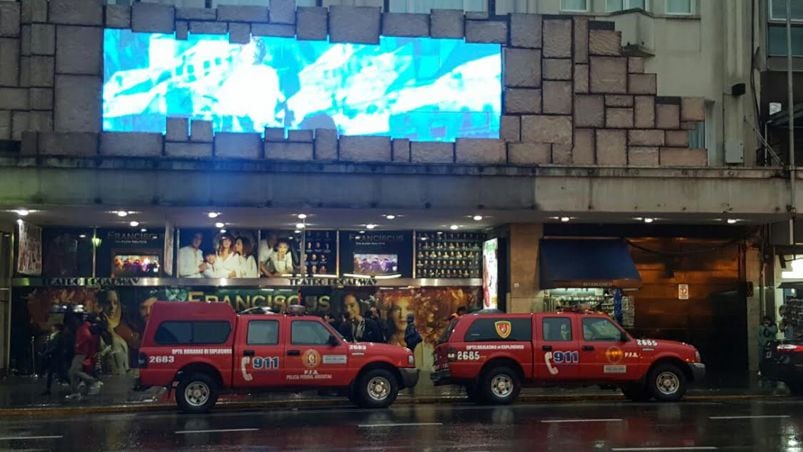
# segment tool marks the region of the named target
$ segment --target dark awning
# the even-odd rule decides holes
[[[778,287],[778,288],[783,289],[803,289],[803,281],[801,280],[786,280],[781,283]]]
[[[542,289],[559,288],[581,288],[585,287],[604,288],[637,288],[641,286],[641,280],[626,243],[618,239],[542,239],[540,243],[540,285]]]

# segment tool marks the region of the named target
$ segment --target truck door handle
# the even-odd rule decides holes
[[[244,350],[243,352],[243,356],[250,357],[256,356],[255,355],[255,351],[253,350]]]
[[[591,351],[595,350],[594,346],[586,345],[585,344],[582,348],[583,351]]]
[[[553,349],[554,348],[550,345],[544,345],[543,347],[542,345],[542,350],[545,351],[552,351]]]
[[[288,350],[287,353],[288,356],[300,356],[300,350]]]

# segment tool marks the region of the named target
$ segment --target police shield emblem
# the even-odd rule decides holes
[[[495,324],[496,333],[500,338],[505,339],[509,337],[511,333],[512,329],[510,321],[496,321]]]

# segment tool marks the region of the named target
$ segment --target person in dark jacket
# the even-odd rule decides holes
[[[414,313],[407,313],[407,325],[405,331],[405,342],[407,346],[411,351],[415,351],[417,345],[422,342],[422,337],[418,332],[415,327],[414,320]]]
[[[341,314],[339,323],[337,328],[340,333],[347,341],[351,342],[354,340],[353,338],[350,317],[349,313],[347,312]]]
[[[362,342],[371,342],[384,343],[385,336],[381,325],[377,321],[367,315],[353,324],[353,329],[355,341]]]
[[[42,359],[45,364],[47,375],[46,387],[42,395],[50,395],[54,378],[55,375],[60,381],[68,381],[66,366],[64,347],[66,340],[66,335],[64,331],[64,325],[58,324],[53,327],[53,331],[49,337],[42,355]]]

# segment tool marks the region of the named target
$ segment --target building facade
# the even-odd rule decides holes
[[[158,248],[160,282],[137,281],[132,297],[142,302],[166,287],[186,292],[182,299],[221,299],[228,283],[215,275],[201,283],[182,281],[178,249],[188,246],[196,230],[249,230],[256,245],[280,230],[301,241],[296,266],[311,269],[306,246],[334,240],[336,289],[348,288],[362,256],[396,256],[402,281],[381,283],[394,294],[373,293],[364,299],[404,300],[409,309],[436,322],[459,304],[486,305],[492,296],[507,311],[527,312],[578,303],[609,307],[636,334],[686,340],[700,346],[724,382],[732,371],[758,362],[753,332],[761,314],[776,312],[780,274],[775,254],[794,254],[794,248],[778,251],[773,245],[789,244],[800,184],[786,171],[788,144],[771,140],[770,105],[786,92],[778,89],[777,12],[772,2],[677,0],[512,0],[218,1],[102,2],[98,0],[0,1],[0,221],[8,278],[0,280],[5,325],[3,366],[23,369],[26,353],[49,323],[50,306],[68,302],[52,294],[63,286],[86,284],[52,277],[118,278],[93,281],[98,286],[120,286],[114,259]],[[167,113],[162,130],[134,130],[151,117],[130,118],[131,131],[117,131],[106,121],[111,64],[103,51],[113,33],[160,33],[180,43],[201,35],[225,36],[232,45],[245,45],[260,37],[373,46],[384,38],[420,38],[497,46],[501,63],[498,114],[486,115],[498,135],[412,138],[369,133],[338,133],[325,122],[233,133],[222,122]],[[311,279],[265,279],[239,283],[240,289],[300,291],[323,300]],[[73,271],[48,270],[48,254],[69,231],[75,241]],[[471,82],[485,68],[476,65],[459,73],[465,102],[481,95],[488,86]],[[168,88],[153,100],[131,95],[122,106],[157,106],[179,88]],[[498,264],[468,262],[492,239]],[[21,245],[39,237],[40,252],[23,263]],[[153,85],[174,73],[143,73],[140,83]],[[380,232],[386,247],[366,245],[364,238]],[[499,279],[495,298],[487,286],[491,267]],[[69,302],[90,297],[76,288]],[[364,89],[380,84],[380,74],[374,75]],[[235,301],[261,294],[228,294]],[[196,73],[224,64],[213,60]],[[308,98],[299,105],[320,101],[325,94]],[[264,87],[244,84],[257,95]],[[441,310],[432,307],[452,297]]]

